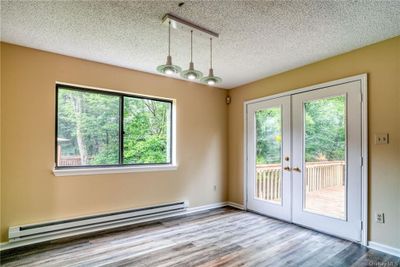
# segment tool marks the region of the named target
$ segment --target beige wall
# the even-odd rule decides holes
[[[7,230],[9,226],[128,208],[184,199],[189,200],[192,207],[227,200],[243,204],[243,101],[362,73],[369,73],[369,165],[370,182],[369,205],[371,215],[376,211],[385,211],[386,224],[377,224],[370,218],[370,240],[400,248],[400,149],[400,37],[373,45],[258,81],[229,91],[233,102],[227,107],[224,102],[227,91],[130,70],[2,43],[1,50],[1,195],[2,242],[7,241]],[[55,177],[51,172],[54,160],[54,81],[60,81],[177,99],[178,171],[106,175]],[[390,145],[373,145],[373,133],[388,132],[390,136]],[[212,190],[215,183],[217,191]]]
[[[392,39],[325,60],[239,87],[229,91],[232,101],[229,107],[229,195],[228,200],[243,204],[243,101],[258,98],[307,86],[368,72],[369,116],[369,209],[370,215],[382,210],[385,214],[386,224],[375,224],[371,215],[369,219],[370,227],[369,236],[370,240],[395,247],[400,248],[400,37]],[[389,133],[390,144],[386,145],[374,145],[373,133]]]
[[[2,221],[1,230],[1,241],[7,241],[7,230],[9,226],[130,208],[187,199],[192,207],[227,200],[227,135],[228,108],[224,101],[228,91],[197,84],[59,55],[3,43],[1,47],[1,127],[1,173],[2,177],[1,212]],[[178,170],[172,171],[103,175],[56,177],[51,172],[54,162],[55,81],[79,84],[176,99],[177,103],[177,158],[179,165]],[[218,188],[214,192],[214,184]]]

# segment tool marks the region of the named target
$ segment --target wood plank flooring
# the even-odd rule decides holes
[[[363,247],[357,244],[263,216],[230,208],[221,208],[202,213],[164,220],[133,227],[126,227],[90,235],[50,242],[3,252],[1,256],[1,266],[152,266],[299,266],[400,266],[400,258]]]

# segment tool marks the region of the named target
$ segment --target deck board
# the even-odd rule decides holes
[[[312,212],[324,215],[338,218],[345,219],[345,202],[346,204],[345,195],[345,187],[338,185],[336,186],[326,187],[321,189],[309,192],[306,193],[306,209]]]

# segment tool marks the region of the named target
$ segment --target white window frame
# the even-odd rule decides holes
[[[151,172],[170,171],[177,170],[178,166],[176,152],[176,142],[177,138],[176,127],[176,100],[171,98],[159,97],[152,96],[123,91],[120,91],[109,89],[89,86],[56,81],[56,86],[65,86],[89,89],[100,91],[119,93],[124,95],[139,96],[147,98],[164,99],[172,102],[172,109],[171,142],[171,163],[169,164],[150,165],[120,166],[114,166],[106,167],[102,166],[96,167],[97,166],[89,167],[80,167],[78,166],[74,168],[56,168],[55,163],[52,171],[55,176],[72,176],[87,175],[110,174],[124,173],[143,172]]]

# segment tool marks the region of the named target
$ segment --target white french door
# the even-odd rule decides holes
[[[248,151],[248,161],[250,168],[248,168],[248,178],[247,195],[250,200],[247,204],[248,209],[289,221],[291,220],[291,197],[290,157],[291,144],[290,127],[290,96],[270,100],[253,104],[248,107],[248,136],[249,136],[247,145]],[[259,150],[265,152],[261,158]]]
[[[288,221],[334,235],[355,241],[361,241],[361,194],[362,190],[361,155],[361,89],[360,80],[328,87],[248,104],[247,111],[247,209]]]

